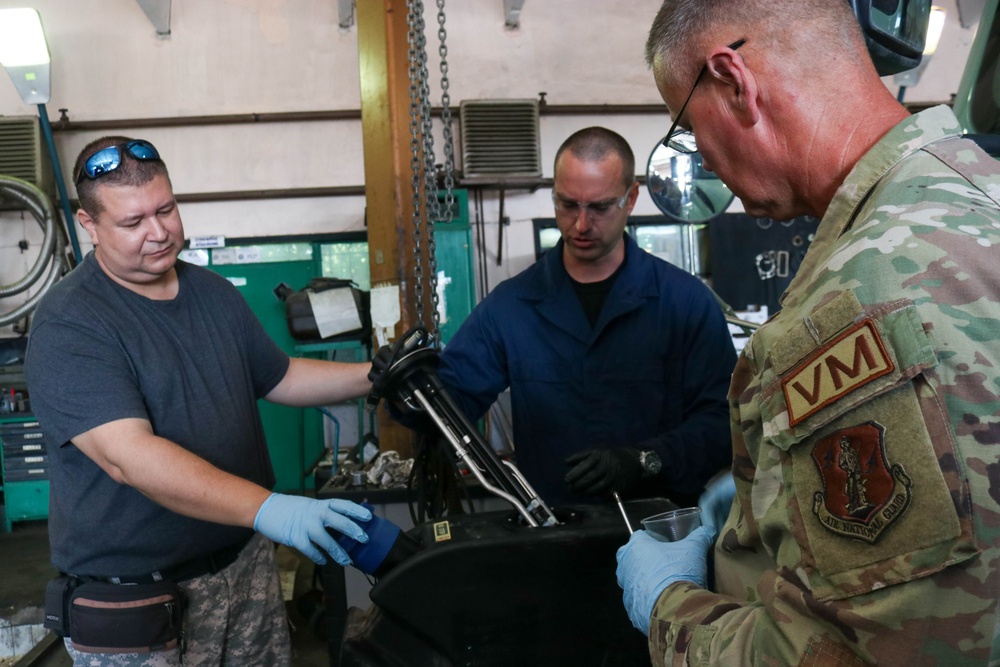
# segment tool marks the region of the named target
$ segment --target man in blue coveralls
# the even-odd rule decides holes
[[[589,127],[576,132],[562,144],[555,158],[552,198],[561,239],[540,261],[520,274],[498,285],[476,308],[441,354],[440,378],[469,418],[482,417],[501,392],[510,387],[517,466],[543,499],[551,505],[601,502],[614,490],[626,498],[661,496],[683,505],[693,504],[706,482],[730,461],[727,390],[736,355],[722,312],[710,290],[699,279],[642,250],[624,230],[639,193],[633,153],[624,138],[603,127]]]

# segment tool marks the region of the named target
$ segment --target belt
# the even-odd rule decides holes
[[[165,581],[179,582],[211,574],[216,574],[233,563],[253,536],[252,535],[231,545],[220,549],[205,556],[192,559],[171,567],[145,575],[122,577],[102,577],[88,576],[79,578],[86,580],[100,581],[117,584],[145,584]]]

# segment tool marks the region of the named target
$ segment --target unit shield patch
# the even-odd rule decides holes
[[[875,543],[888,527],[900,517],[909,505],[911,494],[911,481],[900,464],[890,465],[886,457],[884,442],[885,426],[872,421],[837,431],[815,444],[811,453],[823,483],[823,491],[814,494],[813,511],[823,525],[831,531],[849,537]]]

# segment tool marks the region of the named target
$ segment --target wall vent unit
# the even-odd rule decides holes
[[[463,174],[465,178],[536,178],[541,176],[538,101],[531,99],[514,99],[510,100],[466,100],[461,102],[460,111]]]
[[[16,116],[14,117],[0,117],[0,175],[15,177],[30,182],[38,187],[50,197],[54,197],[54,179],[52,169],[42,135],[38,118],[33,116]],[[0,208],[9,209],[23,208],[23,206],[11,200],[0,197]]]

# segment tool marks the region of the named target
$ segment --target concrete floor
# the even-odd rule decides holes
[[[72,663],[64,649],[57,646],[38,661],[30,662],[9,656],[13,651],[3,651],[5,646],[20,647],[37,645],[36,655],[55,638],[41,627],[45,583],[56,574],[49,562],[49,549],[46,521],[15,523],[11,533],[0,532],[0,667],[29,664],[33,667],[69,667]],[[290,557],[294,572],[293,601],[287,603],[292,630],[293,667],[327,667],[331,664],[328,644],[319,634],[320,594],[313,590],[313,564],[302,556],[288,550],[279,554],[279,562],[288,563]],[[297,568],[293,562],[299,560]]]

